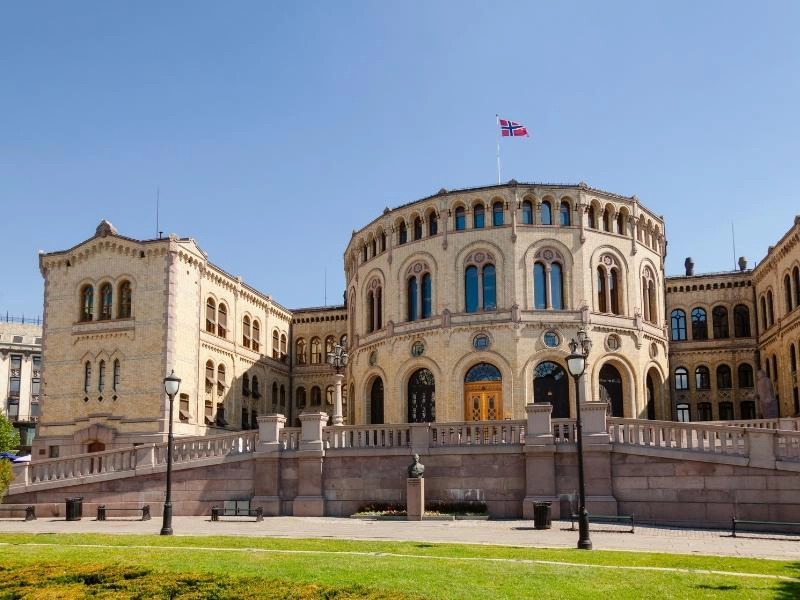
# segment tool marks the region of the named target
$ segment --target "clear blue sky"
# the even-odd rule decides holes
[[[36,250],[59,251],[91,236],[100,218],[109,218],[125,236],[154,238],[156,187],[161,189],[161,230],[196,238],[211,260],[289,307],[321,305],[326,267],[329,304],[339,301],[344,284],[341,257],[351,234],[383,210],[449,188],[478,186],[495,182],[495,112],[528,125],[533,137],[503,142],[503,180],[586,183],[615,193],[633,194],[667,221],[668,274],[681,274],[684,257],[693,255],[698,272],[732,269],[731,220],[736,224],[736,253],[759,261],[800,214],[800,43],[798,2],[551,2],[406,2],[4,2],[0,8],[0,197],[2,242],[0,312],[41,314],[42,284]]]

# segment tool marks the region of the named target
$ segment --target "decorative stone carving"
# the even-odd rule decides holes
[[[105,237],[109,235],[117,235],[117,229],[107,220],[103,219],[98,225],[96,229],[96,236]]]

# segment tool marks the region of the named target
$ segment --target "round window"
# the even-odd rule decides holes
[[[650,357],[655,359],[658,355],[658,347],[657,345],[654,341],[650,346]]]
[[[552,331],[547,331],[544,335],[543,339],[546,346],[551,348],[555,348],[559,345],[560,341],[558,334]]]
[[[412,355],[416,357],[421,356],[424,352],[425,347],[423,341],[417,341],[412,344],[411,351]]]
[[[479,334],[474,337],[473,342],[473,347],[477,350],[482,350],[487,349],[490,345],[490,340],[487,334]]]
[[[606,344],[608,349],[612,351],[616,351],[620,348],[621,344],[620,338],[616,334],[612,334],[607,337]]]

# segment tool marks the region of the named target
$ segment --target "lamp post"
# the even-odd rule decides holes
[[[587,359],[591,349],[592,344],[584,328],[582,326],[577,333],[578,341],[573,338],[569,344],[571,354],[567,358],[568,369],[575,381],[577,420],[576,424],[577,434],[578,470],[579,480],[579,505],[578,509],[579,525],[579,538],[577,546],[580,549],[593,549],[589,534],[588,514],[586,508],[583,455],[581,409],[581,396],[580,379],[585,371]]]
[[[160,532],[161,535],[172,535],[172,514],[171,491],[172,452],[173,448],[173,404],[175,395],[177,394],[180,386],[181,379],[175,376],[173,369],[170,375],[165,378],[163,382],[165,391],[169,398],[169,414],[168,437],[167,460],[166,483],[166,496],[163,511],[163,519],[162,528]]]
[[[334,413],[332,423],[334,426],[343,424],[342,405],[342,384],[343,376],[341,371],[348,363],[349,356],[344,347],[339,344],[335,344],[333,348],[333,352],[329,352],[327,356],[327,362],[334,367],[336,373],[335,378],[336,381]]]

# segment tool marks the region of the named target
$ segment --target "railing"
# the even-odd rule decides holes
[[[684,423],[616,418],[608,418],[610,442],[626,445],[681,449],[717,454],[746,455],[747,451],[745,429],[726,426],[711,425],[704,423]]]
[[[520,445],[524,444],[524,440],[526,421],[486,421],[476,422],[449,423],[430,423],[429,428],[429,447],[477,446],[497,446]]]
[[[348,448],[407,447],[411,446],[411,430],[408,424],[392,425],[350,426],[327,427],[323,429],[323,444],[326,449]]]
[[[748,428],[773,430],[778,429],[779,421],[778,419],[753,419],[751,420],[732,420],[712,421],[704,422],[711,425],[730,426]]]
[[[554,419],[551,421],[552,425],[553,442],[557,444],[568,443],[575,443],[576,439],[576,421],[571,419]]]
[[[72,456],[61,458],[48,459],[29,463],[29,483],[36,483],[62,480],[115,472],[134,471],[136,467],[136,448],[127,448]]]
[[[173,464],[177,464],[207,458],[254,453],[258,438],[258,430],[249,430],[221,435],[175,439],[173,445]],[[166,464],[167,458],[167,443],[162,443],[155,446],[156,456],[155,461],[157,465]]]
[[[800,432],[789,432],[779,431],[776,435],[776,458],[781,460],[800,461]]]
[[[301,428],[283,428],[280,432],[281,449],[291,450],[295,450],[299,449],[302,430]]]
[[[28,317],[24,316],[18,316],[10,315],[7,311],[4,316],[0,314],[0,322],[28,324],[38,325],[42,325],[42,321],[40,316]]]

